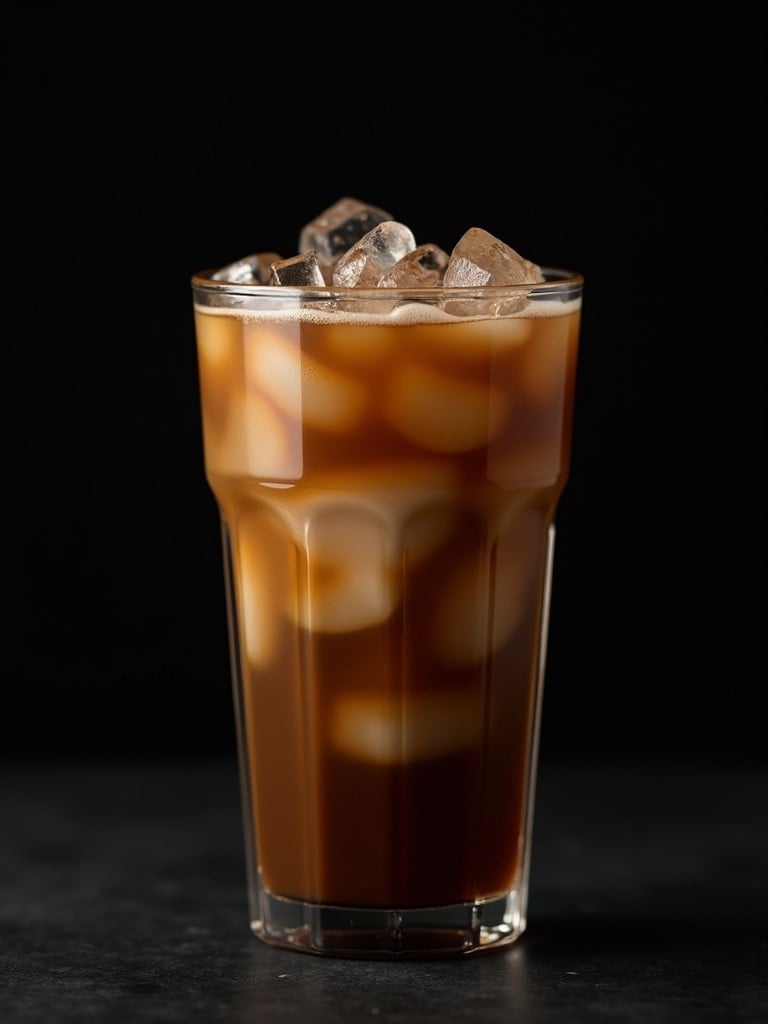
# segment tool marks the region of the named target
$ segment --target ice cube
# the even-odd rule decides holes
[[[340,501],[307,517],[304,528],[304,541],[307,553],[308,586],[297,606],[289,612],[298,616],[298,623],[310,631],[329,633],[340,633],[360,630],[382,622],[390,616],[396,602],[398,591],[389,569],[392,560],[388,548],[388,538],[380,520],[366,511]]]
[[[498,428],[508,406],[509,396],[490,389],[487,383],[453,376],[423,365],[414,363],[402,367],[394,376],[387,407],[388,418],[400,433],[419,446],[431,451],[446,453],[466,452],[488,442]]]
[[[379,208],[350,197],[343,197],[302,228],[299,238],[299,252],[314,250],[321,264],[328,265],[332,263],[380,222],[392,220],[391,214]]]
[[[331,721],[331,738],[338,751],[349,757],[368,763],[393,764],[421,761],[465,750],[475,743],[482,729],[482,695],[477,692],[457,692],[453,693],[421,693],[390,700],[378,696],[350,694],[336,700]]]
[[[272,251],[252,254],[222,268],[212,275],[214,280],[238,284],[270,284],[271,268],[272,263],[282,259],[281,255]]]
[[[246,326],[245,371],[249,390],[266,396],[275,407],[288,415],[302,430],[308,426],[337,433],[353,428],[365,414],[366,394],[361,383],[354,378],[321,363],[301,350],[300,335],[267,330],[259,323]]]
[[[540,268],[535,264],[525,259],[507,244],[481,228],[473,227],[463,235],[452,251],[443,281],[444,287],[460,287],[509,286],[540,283],[544,280]],[[525,308],[528,301],[524,292],[510,297],[488,299],[484,312],[488,315],[510,315]],[[445,310],[455,316],[475,316],[479,311],[476,303],[450,299],[444,305]]]
[[[270,283],[276,285],[299,287],[300,286],[325,286],[325,280],[314,251],[310,250],[284,260],[278,260],[272,263]]]
[[[432,287],[441,284],[443,275],[449,260],[448,254],[439,247],[431,243],[426,243],[418,246],[404,256],[388,271],[379,279],[378,287],[403,288]]]
[[[292,480],[299,479],[303,471],[302,439],[299,424],[283,416],[261,395],[249,394],[232,396],[228,404],[226,420],[214,433],[206,418],[205,457],[208,471],[217,474],[263,479]]]
[[[324,520],[338,510],[345,519],[351,515],[370,517],[378,522],[383,535],[393,539],[386,552],[393,572],[398,573],[402,570],[402,551],[407,550],[409,562],[418,562],[433,553],[456,528],[458,513],[455,503],[444,494],[457,486],[460,477],[451,462],[416,459],[412,461],[395,462],[314,475],[312,486],[283,491],[271,498],[271,505],[287,525],[298,545],[303,546],[309,526],[315,520]]]
[[[261,392],[276,407],[289,415],[292,419],[300,421],[302,408],[301,353],[298,331],[295,337],[259,323],[245,327],[244,361],[246,382],[250,392]]]
[[[320,430],[338,433],[354,429],[362,420],[366,410],[367,396],[362,384],[356,379],[321,363],[305,354],[302,361],[302,419],[305,427],[310,426]]]
[[[381,277],[408,253],[417,248],[413,232],[406,225],[396,221],[390,220],[379,223],[352,246],[336,261],[332,274],[333,284],[343,287],[375,288]]]
[[[541,283],[543,279],[540,268],[535,264],[521,257],[516,251],[484,229],[472,227],[462,236],[452,251],[444,277],[445,287],[462,287],[497,286]]]

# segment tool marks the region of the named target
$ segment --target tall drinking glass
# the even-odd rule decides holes
[[[536,763],[556,511],[569,471],[582,287],[579,274],[543,268],[543,282],[511,287],[384,289],[268,286],[219,280],[207,271],[192,278],[206,475],[221,516],[252,931],[267,943],[318,954],[386,958],[459,956],[502,948],[517,940],[526,926]]]

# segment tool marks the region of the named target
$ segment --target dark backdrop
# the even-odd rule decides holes
[[[5,17],[4,394],[10,422],[5,457],[5,644],[2,705],[4,750],[32,752],[231,750],[234,744],[217,511],[204,481],[189,277],[260,248],[291,253],[301,225],[344,194],[382,205],[424,239],[450,247],[470,225],[485,227],[537,262],[580,270],[586,281],[572,476],[560,506],[542,756],[630,755],[736,759],[765,757],[765,242],[762,30],[738,4],[727,20],[666,22],[663,8],[588,15],[571,5],[507,10],[497,27],[492,14],[416,36],[394,10],[342,31],[339,11],[330,30],[295,13],[210,9],[160,25],[131,7],[74,13],[65,6],[13,5]]]

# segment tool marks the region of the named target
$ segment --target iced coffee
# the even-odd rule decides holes
[[[221,514],[246,833],[252,929],[266,942],[316,953],[384,957],[464,955],[509,945],[524,931],[537,742],[556,507],[568,477],[582,282],[577,274],[543,269],[483,228],[471,228],[449,249],[417,239],[412,229],[377,207],[344,197],[299,231],[295,254],[262,251],[193,278],[206,475]]]

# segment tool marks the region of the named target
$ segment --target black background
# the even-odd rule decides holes
[[[762,25],[737,5],[712,21],[682,17],[670,24],[663,8],[596,8],[592,17],[573,5],[422,14],[434,29],[417,34],[400,9],[373,12],[347,26],[343,12],[214,8],[161,21],[133,6],[73,12],[66,6],[13,5],[5,17],[3,391],[9,418],[5,456],[5,641],[3,657],[3,750],[39,753],[230,751],[234,743],[218,518],[203,470],[189,276],[260,249],[293,253],[300,226],[345,194],[383,206],[424,240],[450,248],[468,226],[484,226],[536,262],[580,270],[586,280],[572,475],[560,507],[541,756],[671,756],[737,760],[766,758],[765,559],[765,321],[764,62]]]

